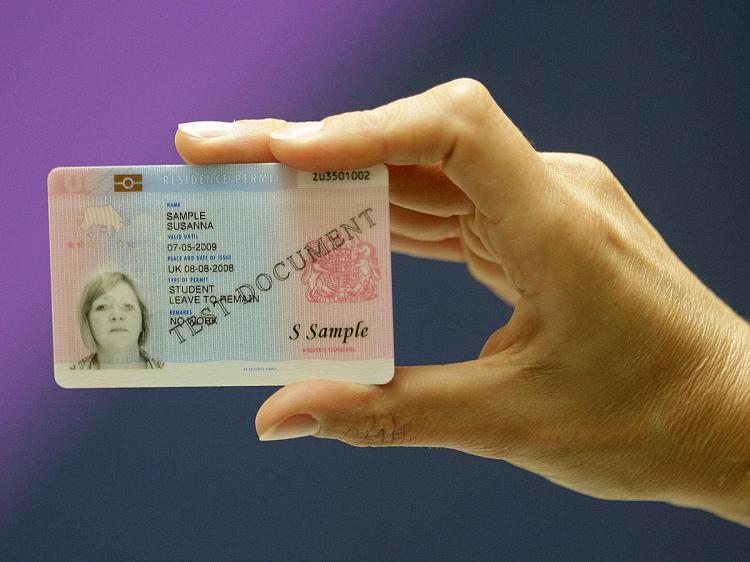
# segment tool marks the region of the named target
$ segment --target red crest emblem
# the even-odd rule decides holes
[[[302,281],[308,302],[330,303],[335,302],[350,303],[371,300],[377,296],[377,283],[380,278],[379,266],[375,246],[358,238],[353,238],[334,250],[308,263],[303,272]],[[315,247],[318,241],[314,240],[307,244]]]

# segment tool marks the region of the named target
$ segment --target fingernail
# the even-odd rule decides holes
[[[217,121],[200,121],[194,122],[182,123],[178,125],[178,129],[191,136],[199,138],[214,138],[226,135],[238,127],[236,123],[223,122]]]
[[[270,137],[279,140],[299,139],[309,137],[321,131],[323,127],[323,122],[306,122],[292,125],[283,129],[277,130],[270,133]]]
[[[258,436],[260,441],[270,441],[299,438],[314,435],[320,430],[320,423],[310,415],[304,414],[292,416],[268,429]]]

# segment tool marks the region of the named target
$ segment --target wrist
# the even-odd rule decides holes
[[[674,489],[667,500],[673,503],[707,510],[742,524],[750,525],[750,326],[721,302],[721,312],[712,324],[716,328],[705,331],[706,336],[693,363],[693,373],[686,379],[690,381],[682,398],[684,414],[676,425],[678,436],[676,442],[684,442],[686,446],[676,458],[681,459],[684,468],[679,489]]]
[[[715,427],[716,445],[707,444],[706,448],[711,460],[706,471],[706,478],[714,480],[714,494],[707,503],[710,510],[741,523],[750,526],[750,327],[744,320],[735,316],[737,322],[730,339],[731,344],[726,351],[726,361],[718,375],[717,396],[720,402]]]

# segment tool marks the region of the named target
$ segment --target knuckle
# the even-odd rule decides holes
[[[555,177],[571,188],[579,189],[595,194],[604,189],[608,189],[619,183],[609,167],[600,159],[591,155],[575,153],[567,153],[560,155],[546,155],[548,162],[549,169],[555,172]]]
[[[364,110],[360,111],[354,111],[337,114],[326,117],[322,120],[325,124],[327,128],[336,130],[341,129],[345,129],[353,127],[358,128],[366,128],[373,124],[374,119],[373,110]]]
[[[550,234],[559,245],[565,247],[567,256],[560,256],[563,261],[570,260],[579,268],[595,267],[597,258],[601,253],[601,244],[612,227],[607,216],[598,202],[585,194],[573,193],[549,220]]]
[[[395,123],[399,123],[403,111],[402,104],[396,102],[392,102],[387,105],[371,109],[366,109],[342,113],[324,118],[323,121],[327,127],[338,129],[345,129],[354,130],[360,132],[378,130],[383,130]]]
[[[378,129],[384,127],[388,122],[390,113],[382,110],[379,108],[374,109],[367,109],[352,113],[351,115],[355,116],[362,128],[366,130],[371,129]]]
[[[465,245],[464,246],[464,257],[467,268],[471,276],[477,280],[488,285],[492,283],[493,279],[487,272],[483,262],[475,252]]]
[[[611,170],[603,161],[594,156],[586,155],[582,159],[582,170],[586,177],[593,183],[601,185],[611,185],[615,177]]]
[[[477,121],[486,119],[488,113],[497,107],[489,90],[479,81],[469,78],[460,78],[450,82],[436,92],[439,102],[450,113],[470,121]]]
[[[340,432],[340,440],[357,447],[377,447],[409,445],[412,441],[411,426],[391,413],[381,413],[374,410],[371,414],[343,427]]]
[[[243,119],[234,120],[234,123],[238,125],[246,128],[262,130],[265,129],[274,129],[283,127],[289,125],[289,122],[285,120],[274,118],[252,119]]]
[[[580,248],[582,258],[598,256],[604,248],[624,250],[629,246],[631,233],[629,218],[632,214],[634,205],[611,170],[604,162],[593,156],[587,155],[575,155],[568,177],[556,190],[557,197],[550,222],[554,234],[558,239],[571,243],[571,249]]]
[[[462,215],[460,218],[461,232],[461,238],[468,250],[472,251],[485,260],[492,261],[498,261],[498,256],[491,251],[491,245],[483,218],[479,211],[475,211],[472,215]]]
[[[410,117],[404,100],[398,100],[381,107],[344,113],[328,117],[323,120],[327,127],[353,133],[352,139],[357,141],[366,138],[377,139],[380,143],[377,149],[379,158],[383,161],[394,163],[394,155],[403,153],[405,146],[409,146],[415,136],[413,129],[414,125]]]

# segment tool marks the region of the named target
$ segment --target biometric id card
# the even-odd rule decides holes
[[[63,387],[137,387],[281,385],[300,380],[317,378],[383,384],[392,378],[394,367],[387,167],[333,172],[305,172],[271,163],[204,166],[69,167],[53,169],[48,179],[55,379]]]

